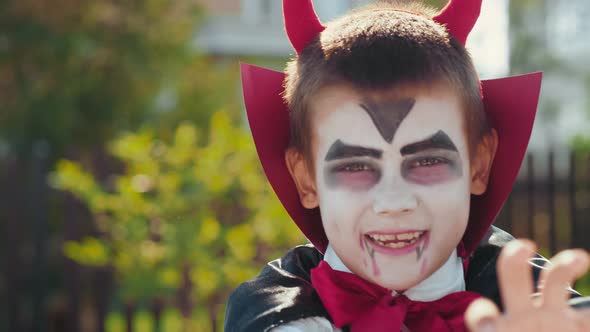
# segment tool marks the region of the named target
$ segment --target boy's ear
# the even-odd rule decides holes
[[[304,158],[303,154],[293,148],[289,148],[285,154],[285,159],[287,166],[292,178],[296,185],[301,203],[305,208],[310,209],[318,207],[319,203],[316,184],[312,172],[309,171],[307,160]]]
[[[471,162],[471,194],[478,195],[484,194],[487,188],[491,169],[498,143],[498,136],[496,130],[492,129],[490,133],[486,135],[478,145],[476,149],[475,153]]]

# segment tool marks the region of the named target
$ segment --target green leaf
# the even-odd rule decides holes
[[[110,258],[109,251],[103,242],[91,237],[85,237],[81,242],[70,241],[64,242],[63,251],[65,256],[81,264],[95,266],[103,266],[107,264]]]

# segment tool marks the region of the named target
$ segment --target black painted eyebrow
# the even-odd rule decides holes
[[[401,155],[403,156],[417,153],[425,150],[438,149],[448,150],[458,152],[457,148],[453,143],[449,136],[443,131],[439,130],[437,133],[426,139],[418,142],[409,144],[403,147],[400,151]]]
[[[325,161],[332,161],[332,160],[349,158],[358,157],[369,157],[377,159],[381,159],[383,151],[376,149],[368,148],[360,146],[347,145],[340,140],[338,140],[333,143],[325,157]]]

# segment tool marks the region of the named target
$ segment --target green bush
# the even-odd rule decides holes
[[[109,151],[124,164],[123,171],[102,183],[78,163],[67,160],[60,161],[50,178],[53,186],[70,192],[84,202],[92,212],[100,237],[90,237],[77,242],[67,242],[63,249],[65,255],[81,264],[97,266],[111,266],[115,272],[120,295],[123,301],[130,303],[144,302],[156,298],[173,300],[176,293],[182,291],[191,305],[184,308],[179,304],[180,312],[191,313],[196,307],[213,321],[223,309],[221,305],[231,289],[257,273],[263,263],[273,258],[276,252],[304,241],[278,202],[263,175],[249,133],[241,127],[234,125],[226,112],[217,112],[211,118],[208,135],[204,135],[194,125],[186,123],[177,127],[172,140],[162,140],[150,129],[122,135],[109,144]]]

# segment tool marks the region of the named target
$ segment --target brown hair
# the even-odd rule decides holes
[[[450,84],[461,96],[465,110],[465,125],[471,153],[477,144],[490,129],[483,108],[478,77],[470,57],[464,46],[448,33],[444,27],[431,19],[436,11],[420,4],[394,1],[381,1],[350,13],[329,23],[324,31],[304,48],[300,55],[287,64],[284,97],[290,108],[290,146],[301,152],[310,160],[311,128],[309,102],[320,88],[333,84],[346,83],[361,91],[373,91],[405,86],[425,86],[437,83]]]

